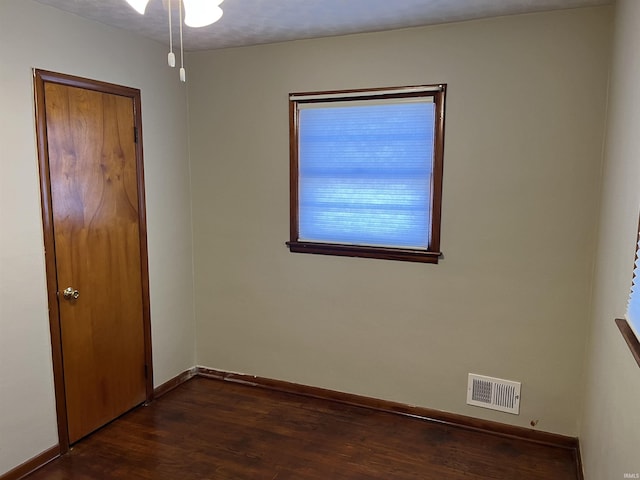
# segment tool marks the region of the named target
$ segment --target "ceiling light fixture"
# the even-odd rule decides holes
[[[138,13],[143,14],[145,13],[145,10],[149,0],[127,0],[127,1]]]
[[[184,24],[193,28],[198,28],[207,26],[219,20],[222,16],[223,12],[220,5],[224,0],[178,0],[178,7],[180,20],[179,24],[180,40],[181,65],[180,70],[180,81],[186,82],[186,73],[184,67],[183,26],[183,7],[184,9]],[[171,67],[175,67],[176,63],[173,48],[172,17],[172,11],[171,0],[167,0],[168,15],[169,23],[169,43],[168,64]],[[126,0],[128,4],[141,14],[144,14],[149,0]]]
[[[183,0],[184,2],[185,15],[184,24],[190,27],[197,28],[206,26],[216,22],[222,17],[223,13],[222,9],[219,6],[223,0]]]

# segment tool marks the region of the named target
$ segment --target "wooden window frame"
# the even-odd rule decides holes
[[[619,329],[624,339],[639,367],[640,367],[640,340],[630,325],[626,318],[620,318],[615,320],[615,322]],[[634,260],[634,264],[632,280],[632,286],[636,284],[636,282],[640,282],[640,278],[636,278],[635,273],[635,266],[639,256],[639,250],[637,246],[640,239],[640,222],[639,220],[638,231],[636,238],[636,250]]]
[[[444,127],[446,84],[416,86],[332,91],[291,93],[289,101],[290,159],[290,239],[286,244],[291,252],[395,260],[437,264],[442,254],[440,247],[442,189],[444,142]],[[299,150],[298,146],[299,134],[299,104],[356,100],[403,99],[413,97],[432,97],[435,107],[434,153],[431,194],[431,237],[427,249],[418,249],[330,243],[303,241],[299,240]]]
[[[619,329],[624,339],[639,367],[640,367],[640,342],[626,319],[616,319],[615,322]]]

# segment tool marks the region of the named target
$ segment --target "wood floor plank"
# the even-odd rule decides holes
[[[248,480],[503,480],[518,478],[533,480],[574,480],[579,478],[574,453],[570,450],[348,405],[217,380],[195,377],[148,406],[137,408],[74,446],[70,452],[29,476],[29,480],[149,479]]]

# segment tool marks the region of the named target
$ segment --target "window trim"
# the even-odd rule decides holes
[[[617,318],[615,322],[619,329],[626,343],[638,365],[640,368],[640,342],[626,319]]]
[[[437,264],[442,254],[440,248],[442,189],[444,141],[444,116],[446,89],[446,84],[382,88],[290,93],[289,98],[290,196],[290,240],[285,243],[292,252],[383,259]],[[353,245],[303,241],[299,241],[299,160],[298,156],[299,124],[299,104],[342,102],[350,100],[398,99],[413,97],[432,97],[435,107],[434,152],[431,197],[431,238],[427,249],[411,249],[403,248]]]
[[[629,313],[628,309],[624,318],[615,319],[615,322],[619,329],[624,339],[639,367],[640,367],[640,336],[639,338],[640,332],[636,332],[630,324]],[[640,278],[636,278],[636,266],[640,253],[640,247],[637,246],[640,244],[640,220],[639,220],[635,243],[636,247],[633,266],[633,270],[631,286],[629,297],[629,302],[631,301],[631,297],[633,294],[633,288],[640,280]]]

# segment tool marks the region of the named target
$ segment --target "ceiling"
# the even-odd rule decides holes
[[[252,45],[292,40],[385,30],[460,21],[497,16],[599,5],[613,3],[613,0],[225,0],[221,6],[224,12],[221,20],[207,27],[196,29],[184,27],[185,49],[189,51]],[[150,0],[145,16],[140,15],[123,0],[35,0],[40,3],[64,10],[95,21],[130,31],[157,41],[168,44],[168,29],[167,0]],[[172,0],[175,38],[178,30],[177,0]]]

